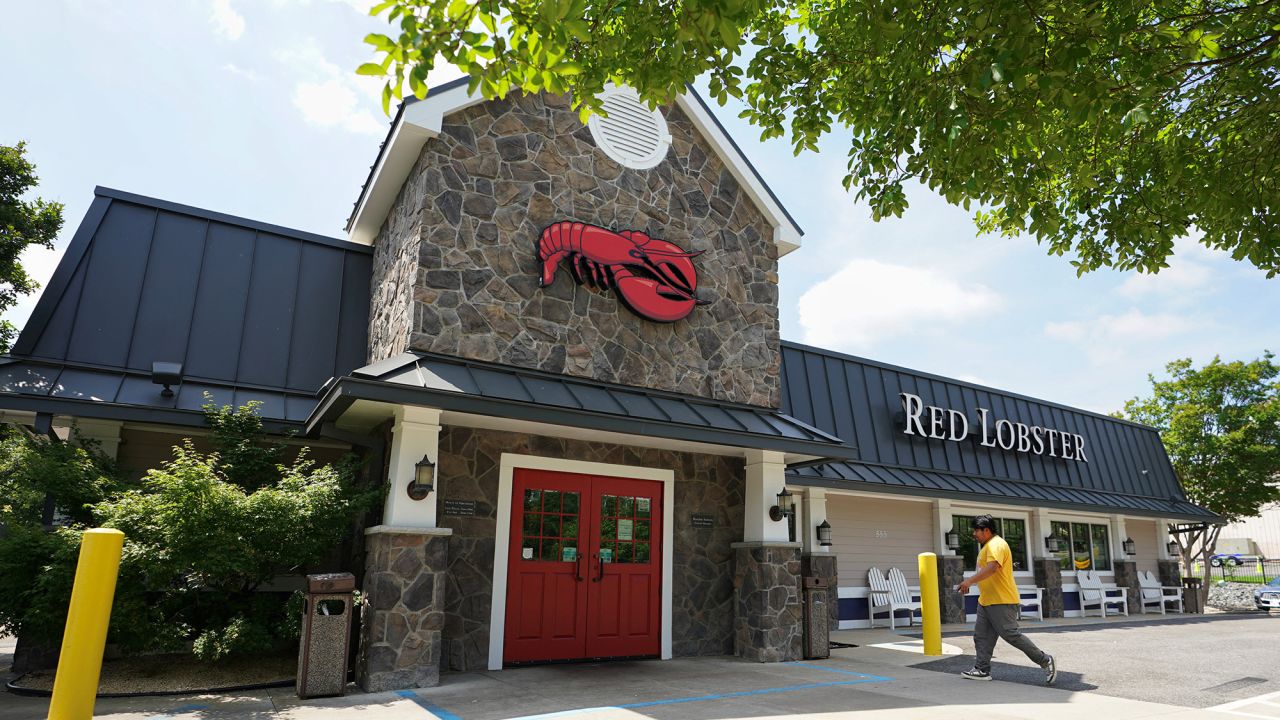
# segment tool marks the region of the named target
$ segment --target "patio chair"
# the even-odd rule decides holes
[[[1138,578],[1140,587],[1141,605],[1141,612],[1145,614],[1151,606],[1158,608],[1161,614],[1166,614],[1170,604],[1175,604],[1177,612],[1184,613],[1182,593],[1182,588],[1174,586],[1162,586],[1152,571],[1139,571]]]
[[[869,618],[871,626],[875,627],[876,613],[887,609],[889,613],[889,622],[891,629],[896,629],[896,611],[908,610],[908,626],[912,625],[915,613],[921,611],[921,603],[914,600],[905,578],[898,568],[890,568],[887,579],[880,569],[873,567],[868,570],[868,581],[871,591],[869,597]]]
[[[1033,617],[1040,621],[1044,621],[1043,610],[1043,589],[1038,587],[1026,586],[1017,586],[1017,590],[1019,594],[1020,617]]]
[[[1100,617],[1106,617],[1109,607],[1117,607],[1119,613],[1129,616],[1126,591],[1113,585],[1109,587],[1104,586],[1097,574],[1088,570],[1080,570],[1077,574],[1077,579],[1080,590],[1080,600],[1082,616],[1088,617],[1090,607],[1096,606],[1100,613]]]

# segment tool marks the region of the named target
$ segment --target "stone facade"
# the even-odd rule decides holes
[[[757,662],[785,662],[803,659],[803,626],[801,588],[801,551],[799,543],[750,543],[735,543],[734,584],[736,598],[734,654],[744,659]]]
[[[373,692],[438,685],[439,678],[446,586],[445,571],[448,559],[449,531],[433,530],[421,531],[389,530],[380,526],[368,529],[366,539],[367,558],[363,592],[366,603],[362,611],[360,655],[357,664],[357,680],[364,691]]]
[[[1132,561],[1118,561],[1113,562],[1114,580],[1117,587],[1125,590],[1128,602],[1128,607],[1130,614],[1141,612],[1141,588],[1139,582],[1136,563]]]
[[[1043,588],[1042,609],[1044,618],[1057,618],[1064,617],[1064,604],[1060,561],[1052,556],[1047,558],[1034,558],[1033,567],[1036,586]]]
[[[644,172],[620,167],[599,150],[564,96],[537,95],[484,103],[446,116],[441,136],[427,142],[376,239],[370,326],[370,361],[411,349],[770,407],[778,406],[780,382],[777,252],[770,226],[687,116],[675,107],[664,108],[673,145],[660,165]],[[549,288],[538,288],[536,247],[544,227],[565,219],[620,230],[639,230],[703,255],[696,258],[699,298],[711,301],[678,322],[665,325],[642,319],[625,310],[613,293],[579,287],[564,270]]]
[[[676,478],[673,562],[672,613],[673,655],[680,656],[732,654],[734,604],[731,543],[743,537],[743,460],[731,458],[610,445],[557,438],[446,426],[441,432],[438,468],[439,499],[476,501],[476,517],[439,516],[439,525],[450,529],[444,629],[444,668],[450,670],[484,670],[488,665],[494,548],[501,454],[511,453],[643,467],[674,469]],[[694,529],[688,519],[691,512],[714,514],[714,528]]]
[[[1177,587],[1181,587],[1182,583],[1181,581],[1180,564],[1178,560],[1157,560],[1157,575],[1162,586]]]
[[[963,556],[955,555],[941,555],[937,557],[941,622],[946,623],[965,623],[966,619],[964,596],[954,589],[964,580],[965,565]]]

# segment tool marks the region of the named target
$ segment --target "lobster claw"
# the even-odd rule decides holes
[[[675,322],[689,315],[695,306],[704,302],[698,300],[695,295],[661,283],[651,278],[634,275],[624,269],[615,273],[615,285],[620,299],[631,311],[646,318],[660,322]]]

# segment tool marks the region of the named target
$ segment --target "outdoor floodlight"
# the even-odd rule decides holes
[[[183,365],[179,363],[167,362],[153,362],[151,375],[153,383],[164,385],[160,395],[165,398],[172,398],[174,393],[170,386],[180,384],[182,380]]]

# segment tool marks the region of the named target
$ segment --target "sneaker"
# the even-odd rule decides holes
[[[969,670],[963,671],[960,674],[963,678],[972,680],[987,681],[991,681],[991,676],[989,672],[985,672],[980,670],[975,667]]]
[[[1056,680],[1056,663],[1053,656],[1047,656],[1047,660],[1043,667],[1046,674],[1045,685],[1053,685]]]

